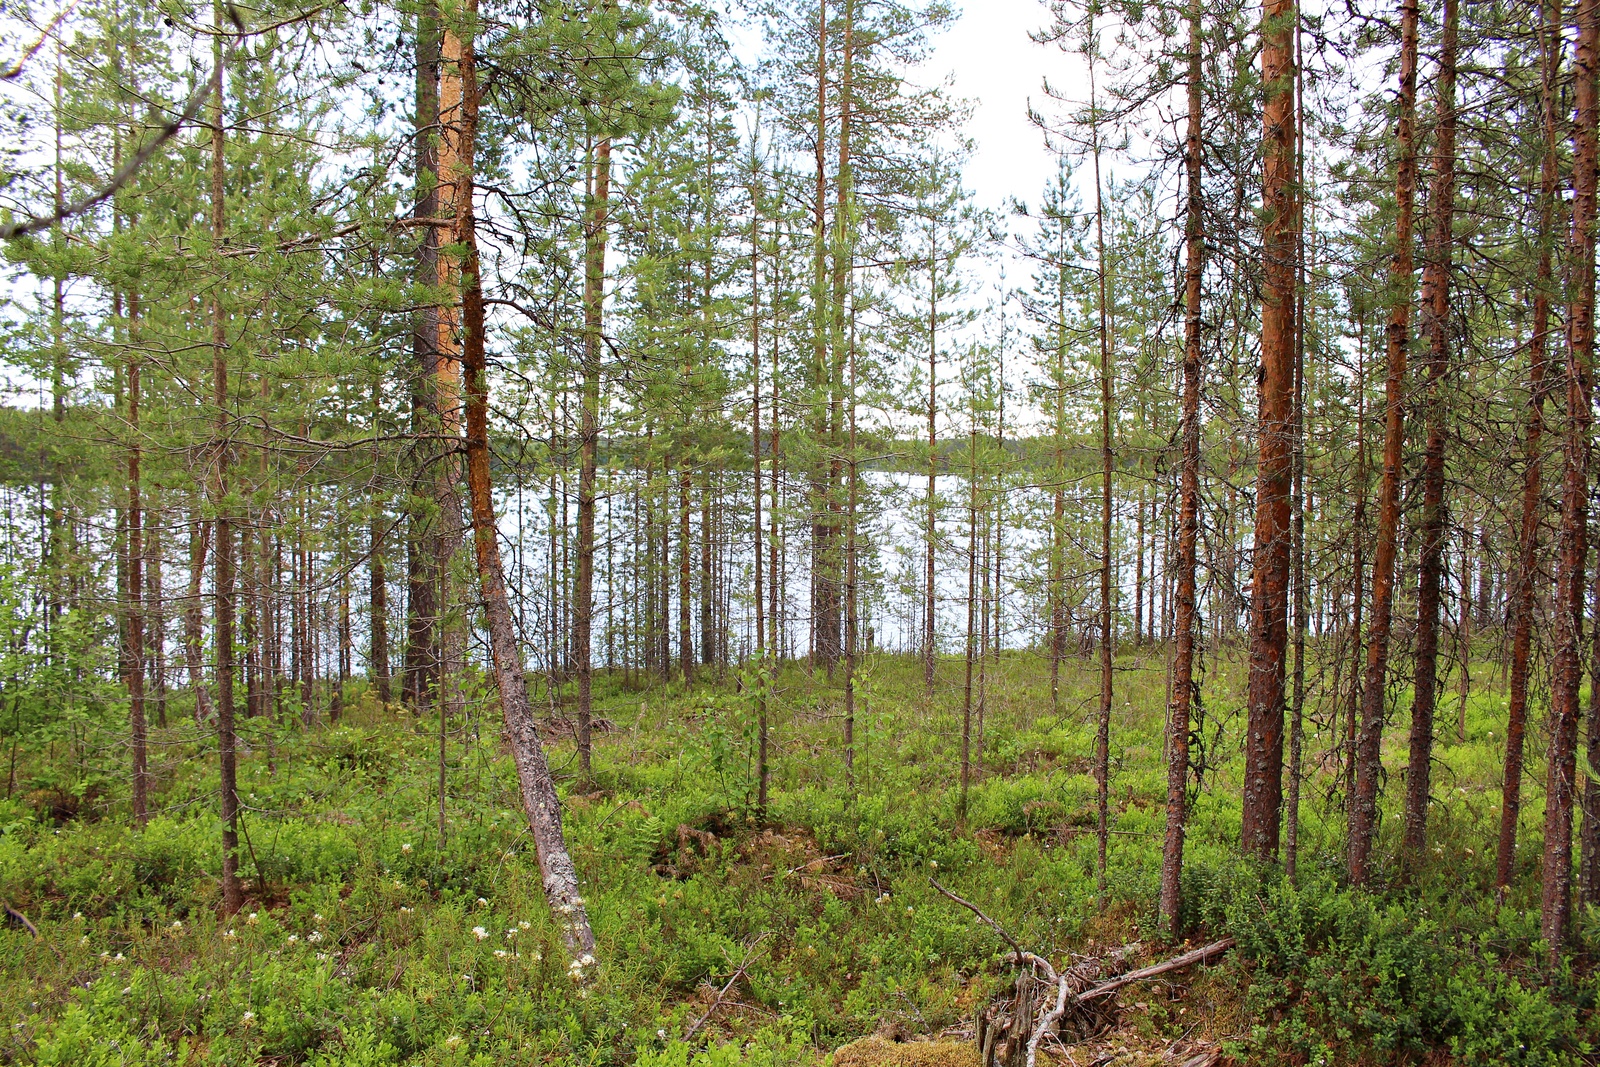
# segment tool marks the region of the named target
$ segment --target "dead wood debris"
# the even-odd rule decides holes
[[[1070,964],[1059,971],[1049,960],[1022,948],[1017,940],[979,908],[929,879],[936,890],[969,910],[1011,947],[1016,976],[1012,984],[979,1011],[976,1021],[976,1040],[982,1067],[1036,1067],[1039,1048],[1046,1036],[1065,1044],[1082,1041],[1110,1028],[1116,1020],[1115,992],[1131,984],[1175,972],[1219,957],[1236,944],[1232,937],[1220,939],[1155,964],[1129,971],[1126,964],[1141,950],[1138,944],[1127,945],[1098,956],[1074,955]],[[1215,1062],[1215,1055],[1209,1050],[1184,1063],[1196,1067]]]

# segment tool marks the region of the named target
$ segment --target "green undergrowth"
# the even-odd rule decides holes
[[[1162,656],[1121,658],[1112,753],[1112,840],[1104,895],[1094,872],[1093,675],[1078,663],[1059,709],[1049,708],[1042,664],[1019,654],[985,670],[981,759],[962,822],[957,788],[961,689],[950,683],[925,696],[914,664],[881,656],[865,667],[851,777],[840,752],[838,681],[787,669],[772,691],[774,791],[764,814],[754,807],[752,702],[730,679],[633,691],[614,678],[601,684],[595,776],[578,781],[570,743],[552,729],[551,760],[562,780],[566,826],[596,932],[599,965],[579,984],[543,903],[539,873],[491,706],[447,725],[444,824],[440,827],[438,722],[377,706],[355,685],[339,726],[243,725],[241,863],[250,899],[236,916],[219,912],[216,779],[206,735],[190,724],[157,731],[155,817],[133,829],[112,767],[82,767],[113,800],[60,818],[66,752],[32,752],[0,814],[0,896],[42,934],[14,922],[0,931],[0,1059],[25,1064],[439,1064],[566,1063],[693,1067],[802,1063],[889,1022],[923,1035],[964,1024],[1006,976],[1004,942],[934,888],[934,880],[978,905],[1030,949],[1059,958],[1138,940],[1150,960],[1172,952],[1152,928],[1165,808]],[[1233,935],[1239,946],[1220,963],[1142,996],[1145,1024],[1170,1039],[1202,1032],[1244,1063],[1582,1063],[1594,1041],[1594,981],[1582,966],[1548,970],[1537,927],[1536,819],[1528,817],[1518,883],[1504,908],[1489,893],[1498,783],[1493,736],[1504,701],[1487,691],[1468,702],[1466,741],[1442,740],[1430,864],[1409,887],[1357,893],[1341,885],[1341,816],[1331,772],[1312,768],[1304,797],[1298,886],[1237,858],[1238,707],[1213,696],[1202,729],[1206,769],[1189,840],[1185,919],[1192,938]],[[1226,664],[1207,683],[1228,692]],[[1306,751],[1328,747],[1314,724]]]

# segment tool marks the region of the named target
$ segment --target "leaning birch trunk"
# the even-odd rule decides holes
[[[462,88],[460,173],[453,240],[462,250],[462,364],[466,386],[465,416],[467,472],[477,570],[490,638],[494,673],[526,812],[535,843],[547,900],[561,926],[576,977],[582,977],[584,967],[593,963],[594,940],[563,831],[559,800],[534,722],[523,678],[523,665],[507,595],[494,518],[487,429],[488,391],[484,327],[484,307],[473,210],[473,164],[479,103],[471,22],[476,12],[475,0],[468,0],[463,12],[467,25],[463,26],[460,66]]]

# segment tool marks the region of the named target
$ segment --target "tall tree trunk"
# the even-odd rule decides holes
[[[828,232],[826,222],[827,180],[826,176],[828,56],[828,8],[825,0],[818,7],[817,98],[815,141],[815,182],[813,212],[813,332],[812,371],[814,440],[820,443],[829,440],[829,418],[833,388],[833,377],[828,342],[832,327],[827,270]],[[824,448],[815,463],[811,484],[812,564],[811,625],[813,662],[822,664],[831,672],[838,656],[838,583],[832,509],[834,492],[833,459]]]
[[[216,533],[214,611],[217,703],[216,726],[219,748],[220,779],[219,784],[222,831],[222,893],[224,910],[231,915],[242,906],[243,896],[238,874],[238,801],[236,779],[234,704],[234,551],[228,479],[230,421],[228,382],[228,340],[219,279],[211,301],[213,360],[213,395],[216,441],[213,457],[212,491]],[[220,0],[213,3],[213,64],[210,190],[212,239],[219,253],[225,236],[225,148],[224,133],[223,12]]]
[[[1361,723],[1355,762],[1355,793],[1350,809],[1348,864],[1350,879],[1358,885],[1366,882],[1376,826],[1389,647],[1392,622],[1400,514],[1400,486],[1403,464],[1405,379],[1414,278],[1413,255],[1413,215],[1417,175],[1415,125],[1418,37],[1418,0],[1401,0],[1401,31],[1397,139],[1395,250],[1390,269],[1391,305],[1386,334],[1386,406],[1383,463],[1372,573],[1372,596],[1362,694]]]
[[[1559,206],[1557,188],[1558,177],[1557,84],[1562,46],[1562,0],[1540,0],[1541,110],[1544,147],[1541,169],[1537,268],[1532,295],[1532,334],[1529,341],[1528,403],[1517,565],[1509,609],[1512,638],[1501,811],[1496,863],[1496,894],[1503,900],[1512,878],[1521,801],[1524,752],[1542,497],[1544,406],[1551,389],[1546,379],[1550,330],[1550,299],[1554,285],[1552,259]]]
[[[1089,62],[1091,126],[1091,146],[1094,174],[1097,305],[1100,404],[1101,500],[1099,590],[1099,654],[1100,668],[1099,703],[1093,764],[1097,790],[1097,890],[1103,902],[1106,894],[1109,833],[1109,737],[1113,695],[1114,617],[1112,594],[1114,564],[1112,554],[1113,480],[1114,458],[1112,429],[1113,371],[1108,287],[1101,166],[1100,123],[1095,86],[1098,41],[1093,42]]]
[[[1201,356],[1201,288],[1204,266],[1204,233],[1201,132],[1203,71],[1200,52],[1202,0],[1190,0],[1188,15],[1187,85],[1185,255],[1185,344],[1183,362],[1180,480],[1172,700],[1168,722],[1167,817],[1160,882],[1159,917],[1173,940],[1180,934],[1181,882],[1186,825],[1191,710],[1195,695],[1194,658],[1196,639],[1196,576],[1199,506]]]
[[[1353,564],[1349,655],[1350,682],[1345,714],[1342,754],[1347,825],[1353,807],[1355,776],[1357,729],[1362,701],[1361,664],[1363,660],[1362,619],[1365,596],[1367,475],[1366,424],[1366,351],[1365,308],[1358,304],[1355,310],[1358,334],[1358,354],[1356,384],[1357,408],[1356,435],[1356,496],[1351,525]]]
[[[600,406],[600,351],[602,340],[606,239],[609,211],[611,140],[603,137],[595,148],[588,182],[590,197],[585,239],[584,321],[583,374],[580,422],[580,465],[578,507],[578,552],[573,641],[577,681],[576,740],[581,774],[587,778],[592,774],[592,636],[594,612],[594,571],[596,492]]]
[[[1300,31],[1297,21],[1294,32],[1294,143],[1297,191],[1294,199],[1295,281],[1292,401],[1291,518],[1292,651],[1293,662],[1290,686],[1288,780],[1284,822],[1284,871],[1292,884],[1296,878],[1299,840],[1299,814],[1302,770],[1307,616],[1305,517],[1307,506],[1305,487],[1306,443],[1305,406],[1306,346],[1309,289],[1306,256],[1306,230],[1305,125]]]
[[[1281,823],[1284,708],[1290,560],[1290,498],[1293,438],[1295,263],[1298,195],[1294,187],[1296,126],[1293,104],[1294,65],[1293,42],[1298,11],[1293,0],[1264,0],[1262,28],[1262,79],[1265,89],[1263,167],[1263,285],[1257,479],[1242,835],[1244,851],[1266,861],[1277,856]]]
[[[938,289],[936,223],[930,223],[929,285],[930,290],[928,369],[928,394],[926,411],[928,456],[925,531],[923,670],[925,691],[930,700],[933,695],[937,649],[936,549],[937,545],[937,477],[938,463],[937,440],[937,327],[938,323],[937,300]]]
[[[453,562],[463,543],[462,505],[458,490],[462,472],[458,453],[462,424],[461,324],[459,302],[438,307],[438,337],[434,381],[434,394],[443,455],[436,469],[434,492],[437,511],[434,548],[437,573],[437,608],[440,714],[456,720],[463,711],[462,675],[465,667],[466,622],[458,609],[460,599]],[[461,66],[462,40],[449,25],[441,25],[438,104],[439,116],[437,210],[441,218],[457,218],[459,201],[473,178],[464,172],[465,139]],[[460,291],[461,266],[455,254],[442,248],[437,253],[437,283],[442,289]]]
[[[1415,678],[1406,790],[1402,857],[1408,872],[1414,872],[1423,857],[1431,776],[1431,755],[1437,692],[1437,669],[1444,552],[1447,528],[1445,493],[1446,390],[1450,373],[1449,328],[1449,280],[1453,250],[1453,212],[1455,192],[1455,85],[1459,0],[1444,0],[1439,60],[1435,84],[1437,117],[1434,172],[1428,197],[1432,222],[1422,279],[1421,326],[1429,341],[1424,407],[1427,430],[1422,478],[1423,512],[1421,519]]]
[[[973,411],[968,444],[968,505],[967,615],[965,641],[965,663],[958,819],[965,825],[971,773],[974,662],[977,655],[976,629],[977,625],[978,567],[977,426],[976,411]]]
[[[416,485],[409,496],[407,543],[407,628],[404,669],[404,696],[414,713],[421,715],[430,707],[438,692],[438,572],[433,533],[436,520],[430,513],[429,492]],[[440,38],[436,5],[425,0],[417,15],[415,71],[415,177],[418,192],[413,209],[414,217],[423,221],[415,271],[418,285],[436,286],[439,270],[439,230],[428,221],[438,217],[438,150]],[[439,317],[437,308],[423,305],[413,315],[412,433],[422,437],[436,433],[434,383],[439,363]]]
[[[709,464],[702,470],[699,489],[701,520],[699,533],[700,541],[700,595],[699,616],[701,665],[713,666],[717,659],[715,558],[713,552],[714,528],[712,498],[712,474]]]
[[[691,627],[691,579],[693,552],[690,515],[690,495],[692,487],[692,472],[686,462],[680,458],[679,481],[679,533],[678,614],[680,649],[680,669],[686,686],[693,683],[695,672],[694,639]]]
[[[466,391],[465,447],[474,547],[497,687],[524,805],[536,847],[546,896],[572,958],[583,968],[593,963],[594,942],[576,872],[565,842],[558,797],[534,723],[499,550],[491,483],[488,435],[488,383],[482,282],[476,240],[473,200],[474,164],[479,108],[473,37],[476,19],[476,0],[465,0],[457,59],[461,90],[453,244],[464,250],[460,265],[462,289],[461,352]]]
[[[749,190],[751,209],[751,293],[750,316],[752,395],[753,527],[753,559],[756,678],[754,685],[757,722],[757,810],[764,819],[767,811],[770,785],[768,703],[769,661],[765,596],[765,567],[762,519],[762,427],[760,299],[761,203],[759,191],[759,163],[753,159]]]
[[[134,816],[141,826],[147,824],[149,783],[145,694],[145,649],[142,595],[144,580],[143,568],[145,547],[142,538],[140,418],[141,369],[135,336],[129,350],[135,353],[127,364],[127,417],[130,443],[126,459],[127,503],[126,518],[128,574],[127,633],[130,668],[127,677],[129,694],[133,771],[132,807]],[[129,315],[130,332],[138,330],[138,297],[130,296]]]
[[[1569,275],[1566,358],[1566,430],[1563,457],[1562,507],[1557,549],[1549,759],[1546,797],[1541,930],[1554,960],[1560,956],[1571,928],[1572,826],[1580,691],[1582,679],[1582,630],[1586,606],[1584,574],[1587,540],[1594,322],[1597,156],[1597,137],[1600,133],[1600,0],[1580,0],[1575,13],[1578,31],[1574,73],[1575,117],[1573,140],[1572,214],[1567,261]]]

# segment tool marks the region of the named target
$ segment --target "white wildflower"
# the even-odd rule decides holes
[[[241,1023],[247,1027],[253,1025],[256,1018],[254,1011],[245,1011],[241,1017]]]
[[[257,925],[259,921],[258,913],[254,912],[250,912],[246,919],[247,925]]]
[[[288,943],[293,944],[298,943],[300,939],[297,934],[290,934],[287,939]]]
[[[493,955],[498,958],[505,958],[509,956],[509,953],[503,949],[495,949]]]
[[[527,930],[531,928],[531,923],[526,920],[518,922],[518,928],[521,930]]]
[[[596,962],[595,957],[591,954],[586,953],[579,960],[580,964],[586,967],[591,966]]]
[[[90,939],[87,935],[83,935],[80,939],[80,945],[86,945],[90,943]]]
[[[171,929],[175,931],[181,931],[183,928],[183,924],[179,921],[175,920],[171,925]]]
[[[461,1045],[463,1040],[461,1036],[457,1034],[451,1034],[444,1041],[445,1046],[453,1050],[457,1048]]]
[[[306,940],[310,943],[316,943],[322,941],[324,936],[320,931],[314,930],[308,934]]]
[[[84,917],[82,911],[75,911],[72,917],[75,921],[82,921]]]
[[[476,902],[478,907],[484,907],[488,905],[487,899],[483,897],[479,897]]]
[[[412,850],[412,845],[408,842],[402,844],[401,849],[402,853],[410,853]]]
[[[471,930],[475,938],[480,941],[485,940],[489,935],[485,928],[481,926],[476,926]]]
[[[402,905],[399,909],[400,914],[406,914],[410,913],[414,910],[410,907]]]

